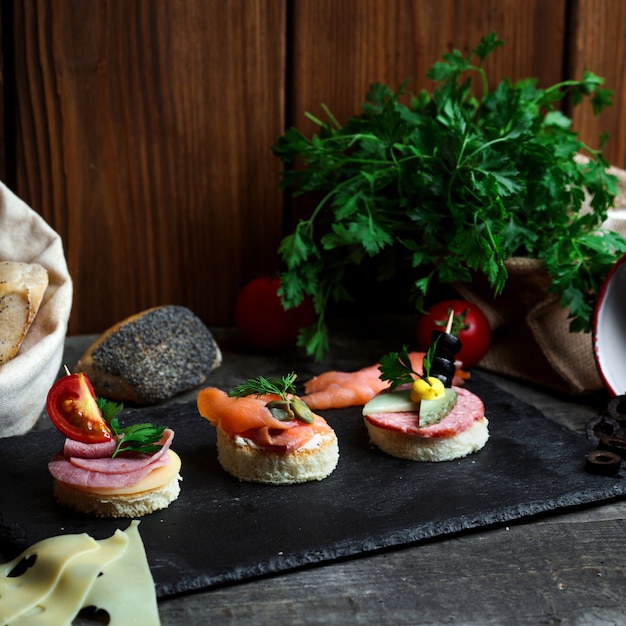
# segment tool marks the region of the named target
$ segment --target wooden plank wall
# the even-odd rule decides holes
[[[483,35],[493,30],[508,43],[489,60],[488,70],[493,79],[537,76],[543,86],[580,73],[585,66],[607,79],[607,85],[616,91],[615,107],[596,121],[588,109],[575,112],[576,127],[593,146],[600,132],[610,132],[606,154],[614,164],[626,168],[626,91],[625,42],[626,4],[620,0],[15,0],[2,3],[4,83],[6,110],[1,178],[61,234],[76,290],[69,331],[74,334],[99,332],[126,316],[157,304],[177,303],[190,307],[210,326],[230,324],[236,291],[251,277],[278,270],[276,250],[284,228],[299,211],[278,192],[280,165],[269,149],[288,124],[308,129],[304,111],[319,113],[322,101],[342,120],[357,112],[371,82],[380,81],[396,87],[408,77],[414,90],[429,86],[424,77],[428,68],[452,47],[468,52]]]

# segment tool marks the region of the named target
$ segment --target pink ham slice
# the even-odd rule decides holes
[[[51,474],[56,480],[78,487],[89,488],[112,488],[129,487],[139,482],[155,469],[169,463],[169,456],[167,452],[173,439],[174,433],[171,429],[166,429],[160,442],[162,446],[158,452],[152,455],[137,454],[132,456],[121,456],[114,458],[110,457],[116,447],[109,451],[108,444],[90,444],[97,446],[100,453],[109,453],[106,458],[94,458],[95,450],[83,450],[82,444],[77,446],[77,442],[66,443],[63,452],[56,455],[50,462],[48,466]],[[87,454],[87,458],[65,456],[66,450]]]
[[[457,403],[451,412],[439,422],[430,426],[419,428],[416,414],[412,412],[382,413],[369,415],[365,417],[372,425],[385,429],[397,431],[426,438],[443,438],[453,436],[468,429],[474,422],[479,421],[484,417],[484,405],[480,398],[463,388],[455,387],[458,397]]]
[[[138,470],[152,463],[167,452],[173,439],[174,433],[171,429],[166,429],[160,442],[162,447],[159,451],[151,455],[147,454],[140,454],[124,455],[113,458],[108,457],[102,458],[83,458],[71,456],[69,459],[72,464],[89,471],[99,472],[111,474],[131,472]]]
[[[68,438],[65,441],[63,452],[65,457],[96,458],[110,457],[115,451],[117,444],[117,440],[113,439],[104,443],[83,443]]]
[[[169,455],[163,455],[152,463],[137,470],[114,474],[91,471],[75,466],[61,454],[57,454],[48,464],[51,475],[57,480],[77,487],[88,488],[112,488],[129,487],[139,482],[155,469],[169,463]]]

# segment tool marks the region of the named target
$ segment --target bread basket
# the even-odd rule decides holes
[[[73,286],[68,270],[60,236],[34,211],[4,184],[0,182],[0,261],[17,261],[40,264],[48,271],[49,283],[36,317],[25,337],[17,355],[0,367],[0,438],[21,435],[31,430],[44,410],[48,390],[57,377],[62,363],[64,344],[72,301]]]

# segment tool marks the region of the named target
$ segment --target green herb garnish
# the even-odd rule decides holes
[[[390,382],[390,389],[394,390],[400,385],[413,383],[416,378],[420,378],[427,380],[430,375],[430,369],[435,355],[436,347],[439,337],[437,337],[435,341],[430,345],[423,359],[423,373],[421,374],[414,370],[409,356],[407,346],[403,346],[400,352],[391,352],[380,359],[379,369],[381,372],[380,379],[385,380]]]
[[[318,321],[300,332],[299,344],[319,360],[329,348],[325,313],[330,302],[352,299],[353,272],[375,257],[377,269],[370,282],[405,276],[416,309],[420,310],[433,283],[471,282],[475,273],[485,274],[496,296],[504,286],[508,275],[503,261],[515,255],[541,259],[552,279],[550,291],[559,294],[561,305],[569,310],[571,331],[590,331],[592,312],[601,283],[616,259],[626,251],[626,238],[600,228],[617,192],[617,179],[605,171],[608,165],[601,151],[607,137],[602,137],[598,151],[582,143],[566,115],[555,107],[567,96],[573,107],[588,99],[596,114],[611,104],[612,92],[602,87],[605,80],[586,70],[581,80],[567,80],[542,90],[532,78],[514,83],[505,78],[491,89],[482,66],[486,56],[504,43],[492,32],[466,57],[457,50],[446,54],[427,73],[436,83],[435,90],[411,97],[402,85],[397,92],[382,84],[372,84],[362,111],[342,126],[326,107],[327,122],[307,114],[321,129],[310,139],[292,127],[271,148],[286,164],[280,188],[293,190],[295,195],[315,193],[322,197],[309,218],[300,221],[293,232],[283,239],[278,249],[286,268],[281,277],[280,293],[286,308],[297,306],[308,293],[313,299]],[[582,151],[591,158],[587,164],[573,158]],[[583,211],[586,194],[590,197],[591,212]],[[478,95],[473,94],[472,77],[478,77]]]
[[[119,452],[131,452],[149,454],[157,453],[163,447],[158,443],[167,427],[147,423],[137,424],[122,428],[117,417],[123,408],[123,404],[114,402],[103,398],[96,398],[97,403],[106,422],[117,440],[117,446],[111,458],[115,458]]]
[[[285,401],[288,394],[295,394],[295,388],[294,383],[297,377],[296,373],[292,372],[279,378],[268,379],[262,376],[254,379],[249,379],[244,383],[237,386],[227,394],[232,397],[240,397],[252,395],[266,395],[264,394],[278,395]]]
[[[278,395],[281,400],[273,400],[267,403],[267,407],[275,418],[281,421],[288,421],[296,419],[305,423],[313,423],[314,415],[304,401],[298,398],[287,397],[296,393],[294,382],[298,376],[293,372],[280,378],[268,379],[261,376],[255,379],[250,379],[231,390],[228,395],[232,397],[242,397],[252,395]]]

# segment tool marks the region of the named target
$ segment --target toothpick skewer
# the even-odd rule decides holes
[[[453,323],[454,313],[453,309],[450,309],[449,313],[449,317],[447,321],[446,328],[446,333],[449,334],[451,333],[452,323]]]
[[[65,366],[64,364],[64,368],[67,376],[71,375],[71,373],[66,364]]]

